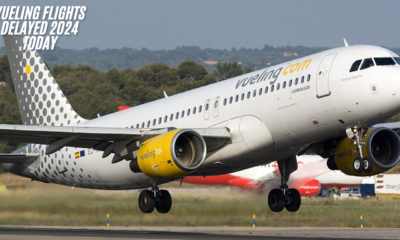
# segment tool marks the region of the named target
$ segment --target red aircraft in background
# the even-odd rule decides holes
[[[330,188],[335,187],[339,189],[346,187],[356,187],[360,185],[363,177],[348,176],[339,171],[331,171],[326,165],[326,160],[316,155],[304,155],[298,157],[298,170],[292,174],[290,180],[292,185],[297,188],[301,196],[318,196],[322,188]],[[215,176],[197,177],[187,177],[183,179],[183,182],[194,184],[209,185],[235,186],[243,189],[260,192],[268,191],[279,186],[279,170],[276,162],[273,163],[259,166],[233,173]]]

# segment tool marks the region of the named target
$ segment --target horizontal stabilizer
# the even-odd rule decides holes
[[[39,156],[39,154],[0,154],[0,163],[4,163],[21,164],[29,164],[34,162]]]

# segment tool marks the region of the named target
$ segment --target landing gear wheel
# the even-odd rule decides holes
[[[368,158],[364,158],[363,161],[363,169],[366,173],[370,173],[372,171],[372,167],[373,167],[370,160]]]
[[[288,200],[285,204],[285,207],[287,211],[291,212],[295,212],[300,208],[301,202],[301,197],[299,192],[297,189],[291,188],[293,189],[289,189],[287,199]]]
[[[269,194],[268,197],[268,204],[271,211],[276,212],[281,212],[285,206],[285,198],[282,191],[279,189],[272,189]]]
[[[138,203],[140,210],[144,213],[149,213],[153,212],[156,203],[155,199],[154,194],[152,191],[148,190],[143,190],[140,194],[138,199]]]
[[[363,162],[361,158],[357,157],[356,157],[353,162],[353,167],[356,173],[361,173],[363,170]]]
[[[159,192],[160,194],[157,199],[156,208],[159,213],[167,213],[170,211],[172,204],[172,199],[170,193],[166,190],[160,190]]]

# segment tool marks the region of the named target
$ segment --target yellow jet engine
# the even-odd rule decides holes
[[[162,179],[171,178],[178,178],[189,174],[201,166],[205,159],[206,153],[206,145],[202,136],[195,131],[190,129],[176,129],[149,139],[141,144],[136,160],[131,161],[130,167],[133,172],[142,172],[146,175],[152,178]]]
[[[339,170],[348,175],[359,176],[372,176],[386,171],[392,168],[399,162],[400,156],[400,139],[398,134],[393,130],[386,128],[373,128],[368,130],[364,137],[362,137],[362,154],[363,158],[361,158],[358,152],[356,144],[350,139],[346,137],[339,141],[335,150],[333,159],[328,160],[328,165],[331,169],[329,161],[334,160],[334,163]]]

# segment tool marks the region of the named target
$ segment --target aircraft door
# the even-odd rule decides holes
[[[335,57],[336,57],[336,54],[332,54],[325,56],[322,60],[318,69],[317,76],[317,84],[316,82],[317,88],[317,98],[321,98],[329,96],[331,93],[329,89],[329,76],[331,67]]]
[[[215,98],[213,108],[213,115],[214,117],[218,117],[219,113],[219,106],[220,98],[219,96]]]
[[[207,120],[209,119],[210,113],[209,114],[210,110],[210,105],[211,99],[207,99],[205,103],[204,110],[204,119]]]

